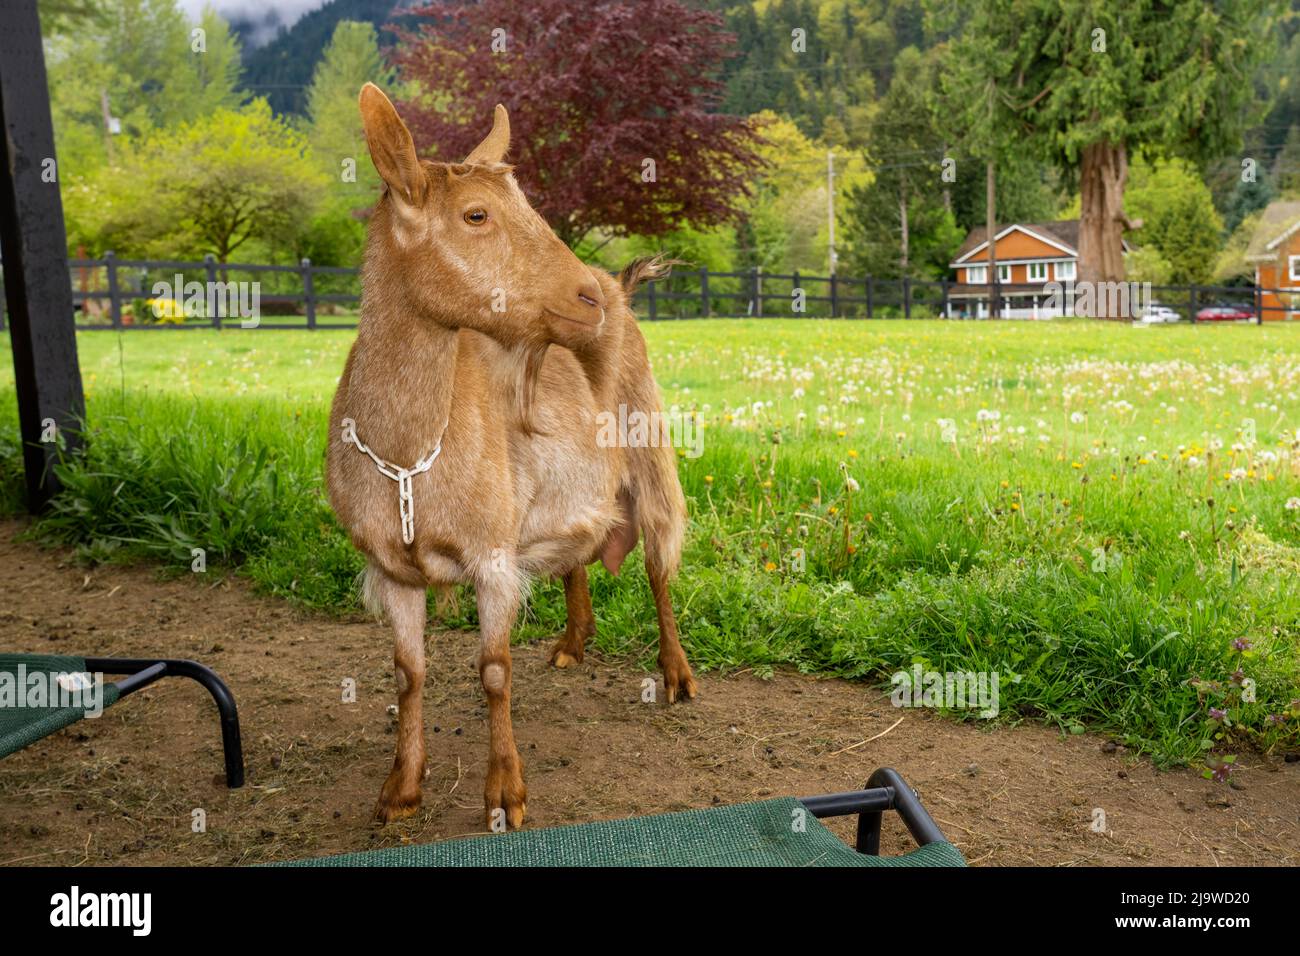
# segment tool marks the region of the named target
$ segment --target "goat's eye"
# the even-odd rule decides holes
[[[486,210],[479,208],[465,212],[464,219],[468,224],[477,226],[486,223],[488,216]]]

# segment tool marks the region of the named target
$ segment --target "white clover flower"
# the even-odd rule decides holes
[[[1238,467],[1231,470],[1229,474],[1229,481],[1239,481],[1245,479],[1247,476],[1247,472],[1245,468]]]
[[[1300,510],[1300,497],[1291,497],[1286,501],[1284,506],[1286,510],[1293,511]]]
[[[1070,421],[1074,424],[1081,424],[1086,420],[1086,416],[1083,412],[1076,411],[1071,414]]]
[[[860,485],[852,476],[846,476],[846,485],[850,492],[856,492],[860,490]]]

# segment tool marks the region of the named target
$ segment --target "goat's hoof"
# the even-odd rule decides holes
[[[414,785],[407,784],[401,779],[390,775],[384,785],[373,817],[382,824],[388,824],[413,815],[419,810],[422,800],[422,794],[417,781]]]
[[[488,830],[501,833],[507,829],[518,829],[523,825],[526,813],[527,791],[519,764],[515,761],[514,765],[490,767],[485,788],[485,819]]]
[[[675,703],[680,699],[694,699],[698,691],[698,687],[688,663],[684,659],[673,661],[661,665],[663,671],[665,688],[669,704]]]
[[[573,647],[566,638],[561,638],[553,648],[549,657],[550,664],[560,669],[577,666],[582,663],[584,654],[582,646]]]

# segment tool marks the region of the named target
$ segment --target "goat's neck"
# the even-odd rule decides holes
[[[457,331],[428,321],[364,323],[358,334],[361,358],[354,367],[349,385],[351,413],[356,419],[359,437],[380,456],[400,466],[409,467],[430,453],[441,438],[450,418],[457,356]]]

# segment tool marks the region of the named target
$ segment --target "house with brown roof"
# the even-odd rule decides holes
[[[1079,221],[1075,219],[1042,223],[1014,223],[997,226],[994,238],[994,247],[1002,305],[1000,315],[1013,318],[1048,318],[1062,315],[1062,307],[1048,302],[1047,283],[1067,284],[1077,278]],[[956,284],[951,287],[950,296],[953,312],[976,317],[987,317],[991,286],[989,273],[987,229],[979,227],[970,231],[950,264],[956,275]]]
[[[1255,268],[1255,285],[1259,292],[1259,303],[1263,320],[1300,319],[1300,200],[1280,200],[1272,203],[1266,208],[1248,246],[1245,260]]]

